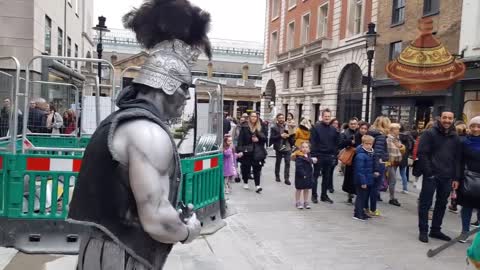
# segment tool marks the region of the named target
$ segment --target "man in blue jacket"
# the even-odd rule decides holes
[[[310,142],[312,151],[311,155],[319,160],[314,167],[314,182],[312,192],[312,203],[318,203],[318,179],[321,172],[322,176],[321,194],[320,198],[322,202],[334,203],[328,196],[327,191],[328,187],[332,185],[333,181],[333,169],[337,158],[338,146],[340,142],[340,135],[335,128],[330,126],[331,116],[331,112],[329,109],[325,109],[321,114],[322,120],[315,125],[311,130]]]

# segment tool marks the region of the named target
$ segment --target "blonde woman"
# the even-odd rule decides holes
[[[241,126],[238,142],[237,151],[243,153],[243,155],[240,159],[241,165],[241,172],[244,183],[244,189],[249,189],[248,182],[251,170],[253,169],[254,179],[257,193],[261,193],[262,189],[260,185],[260,180],[261,170],[265,162],[267,155],[265,147],[267,139],[265,132],[262,128],[262,126],[257,114],[255,112],[251,112],[248,118],[246,125]]]
[[[387,177],[389,188],[390,197],[389,204],[400,207],[401,205],[395,197],[396,176],[397,170],[402,160],[403,156],[405,152],[405,146],[401,143],[399,138],[401,125],[393,122],[390,126],[388,135],[387,136],[387,145],[388,153],[389,157],[388,162],[389,163],[386,169]]]
[[[295,132],[295,147],[300,150],[301,145],[305,142],[309,142],[310,138],[310,131],[312,127],[309,119],[305,118],[303,118]]]
[[[382,201],[380,194],[380,188],[383,184],[383,180],[385,175],[385,163],[389,158],[387,144],[387,136],[390,126],[391,122],[389,118],[384,116],[378,116],[367,134],[371,136],[375,139],[373,147],[374,149],[375,162],[379,163],[378,164],[379,172],[379,176],[374,177],[374,186],[377,188],[374,188],[370,195],[370,214],[374,216],[380,216],[380,212],[377,208],[377,201]]]

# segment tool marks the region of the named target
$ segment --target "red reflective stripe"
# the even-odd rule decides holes
[[[211,161],[211,168],[215,168],[218,167],[218,158],[212,158]]]
[[[49,171],[50,169],[50,159],[48,158],[27,158],[26,170],[29,171]]]
[[[0,170],[4,169],[3,168],[3,158],[4,157],[0,156]]]
[[[76,159],[74,160],[73,161],[73,172],[79,172],[81,167],[82,161],[81,159]]]
[[[194,172],[200,171],[203,170],[203,160],[197,160],[199,161],[195,161],[194,164]]]

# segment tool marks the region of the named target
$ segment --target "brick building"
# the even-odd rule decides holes
[[[433,21],[434,34],[452,54],[457,54],[461,48],[459,48],[460,31],[462,15],[462,0],[392,0],[390,1],[379,1],[378,8],[378,18],[377,31],[378,35],[374,61],[375,65],[375,73],[373,87],[373,115],[388,115],[392,121],[405,124],[410,127],[420,124],[426,124],[442,110],[452,108],[452,89],[445,89],[437,91],[407,91],[386,76],[385,68],[388,62],[393,59],[418,36],[418,19],[425,17],[431,17]]]
[[[376,22],[378,0],[267,0],[264,63],[262,74],[262,114],[265,119],[272,118],[268,104],[273,101],[277,112],[292,112],[299,121],[303,117],[318,119],[320,111],[329,107],[340,121],[345,121],[354,116],[363,119],[365,111],[365,88],[362,82],[362,76],[367,74],[367,63],[365,34],[369,22]]]

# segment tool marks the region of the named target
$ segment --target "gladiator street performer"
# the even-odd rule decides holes
[[[117,100],[118,110],[103,121],[94,133],[86,150],[69,211],[69,221],[89,226],[88,232],[82,238],[77,270],[132,269],[162,269],[174,243],[190,243],[200,234],[201,226],[195,215],[176,212],[178,189],[181,183],[180,161],[174,141],[166,124],[168,120],[181,116],[189,96],[189,88],[192,83],[191,66],[202,50],[211,59],[211,48],[207,36],[210,20],[210,14],[184,0],[151,0],[145,2],[139,9],[135,9],[124,16],[123,20],[126,28],[132,29],[136,34],[138,41],[149,51],[149,55],[132,85],[122,90]]]

